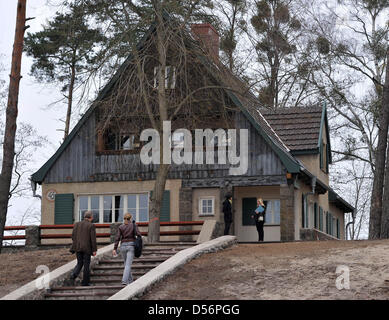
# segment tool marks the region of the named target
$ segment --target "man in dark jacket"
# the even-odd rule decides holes
[[[223,203],[223,209],[225,225],[224,235],[228,235],[231,224],[233,222],[232,217],[232,195],[227,193],[225,201]]]
[[[89,211],[84,214],[84,220],[76,223],[73,229],[72,236],[73,241],[72,246],[70,250],[73,254],[75,252],[77,256],[77,264],[71,275],[70,279],[74,282],[74,280],[79,274],[82,268],[84,268],[83,275],[82,286],[89,286],[90,276],[90,267],[91,255],[95,256],[97,251],[96,236],[96,231],[95,226],[92,222],[93,218],[92,212]]]

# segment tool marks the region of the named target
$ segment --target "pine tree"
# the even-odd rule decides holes
[[[43,30],[35,33],[28,33],[25,42],[25,52],[34,59],[31,68],[31,74],[39,81],[49,83],[58,83],[67,100],[67,108],[64,132],[64,140],[69,133],[74,95],[75,89],[86,79],[96,63],[98,63],[100,58],[98,46],[104,43],[105,39],[100,28],[94,28],[89,25],[84,6],[80,6],[76,3],[69,4],[69,12],[65,13],[59,13],[43,27]]]

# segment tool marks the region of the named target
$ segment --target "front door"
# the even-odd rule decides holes
[[[253,197],[248,198],[242,198],[242,215],[240,221],[237,221],[237,224],[241,226],[238,229],[238,241],[247,242],[253,242],[258,241],[258,235],[255,224],[255,220],[252,217],[257,206],[257,198]]]

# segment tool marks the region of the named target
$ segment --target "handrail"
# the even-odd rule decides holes
[[[205,222],[203,221],[172,221],[168,222],[160,222],[160,226],[182,226],[197,225],[201,225]],[[65,224],[61,225],[41,225],[39,226],[41,230],[60,229],[72,229],[74,226],[74,224]],[[5,231],[24,230],[26,229],[26,226],[5,226]],[[109,223],[105,223],[107,224],[95,224],[96,229],[97,228],[109,228],[111,224]],[[148,226],[149,222],[138,222],[137,225],[141,227]]]
[[[160,227],[175,226],[186,226],[203,225],[204,221],[172,221],[170,222],[160,222]],[[160,231],[161,236],[188,235],[198,235],[200,232],[200,230],[178,230],[176,231]],[[42,230],[71,229],[74,227],[74,224],[66,224],[64,225],[41,225],[38,227]],[[41,234],[40,237],[42,239],[67,239],[72,237],[71,233],[66,234]],[[2,240],[25,240],[27,236],[23,235],[12,235],[8,236],[4,236]],[[5,226],[4,231],[26,230],[26,226]],[[96,236],[98,238],[107,238],[112,235],[109,233],[97,233]],[[110,228],[110,224],[95,224],[95,228]],[[136,224],[140,227],[148,226],[149,222],[140,222]],[[148,232],[146,231],[141,231],[141,235],[147,236]]]

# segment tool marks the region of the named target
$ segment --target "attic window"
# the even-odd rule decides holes
[[[113,151],[119,152],[124,151],[132,151],[136,152],[140,148],[139,135],[129,132],[116,132],[112,130],[107,130],[103,135],[99,134],[97,138],[101,141],[98,144],[98,152]]]
[[[175,88],[176,80],[176,68],[173,66],[166,66],[165,69],[165,89],[173,89]],[[158,88],[159,73],[161,72],[161,68],[159,67],[154,67],[154,88]]]
[[[329,155],[328,145],[323,141],[322,142],[321,146],[320,159],[320,167],[323,172],[328,173]]]

